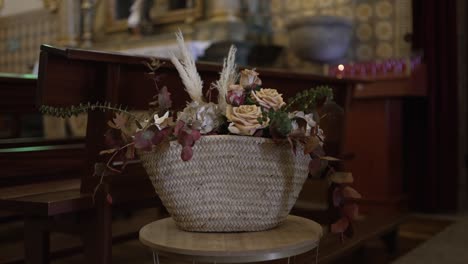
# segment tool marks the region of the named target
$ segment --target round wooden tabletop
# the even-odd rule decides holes
[[[285,222],[276,228],[270,230],[257,232],[223,233],[208,233],[188,232],[178,229],[172,218],[167,218],[153,222],[145,226],[140,230],[139,235],[140,241],[145,245],[151,248],[159,254],[183,260],[206,262],[225,263],[239,263],[265,261],[286,258],[304,253],[313,249],[318,245],[319,240],[322,236],[322,227],[317,223],[311,220],[304,218],[290,215]]]

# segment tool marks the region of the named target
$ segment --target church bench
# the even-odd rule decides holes
[[[94,162],[100,160],[98,153],[104,147],[103,136],[109,114],[98,112],[89,112],[87,134],[85,141],[85,155],[83,159],[86,162],[80,175],[80,192],[75,189],[59,191],[52,194],[34,194],[4,199],[0,206],[19,211],[27,215],[25,233],[26,263],[48,263],[49,257],[48,234],[54,227],[67,232],[79,230],[78,234],[83,239],[85,255],[90,263],[110,263],[112,240],[112,207],[160,206],[150,182],[141,166],[137,164],[129,167],[128,173],[104,178],[102,185],[98,185],[100,178],[92,176]],[[38,81],[38,103],[55,106],[67,106],[96,101],[126,105],[133,110],[145,109],[154,92],[154,83],[145,75],[146,69],[142,62],[148,62],[150,58],[74,49],[61,49],[42,45]],[[329,85],[337,91],[336,100],[343,105],[347,103],[346,95],[352,87],[352,82],[333,78],[273,70],[261,70],[264,84],[269,87],[278,88],[285,97],[292,96],[297,92],[318,85]],[[177,72],[167,60],[159,71],[162,77],[161,86],[168,85],[176,106],[181,110],[188,98],[182,88],[182,84]],[[204,64],[198,67],[206,88],[217,79],[220,69],[218,65]],[[60,222],[60,216],[67,213],[80,213],[80,223]],[[106,198],[108,192],[112,197],[112,206]]]

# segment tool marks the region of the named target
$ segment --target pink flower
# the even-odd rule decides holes
[[[227,93],[227,97],[226,99],[228,103],[234,106],[238,106],[243,104],[245,100],[246,95],[245,97],[244,89],[242,86],[238,85],[230,85]]]

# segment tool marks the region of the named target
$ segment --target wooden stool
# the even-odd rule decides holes
[[[319,241],[323,234],[322,227],[317,223],[311,220],[304,218],[290,215],[285,222],[276,228],[270,230],[258,232],[220,233],[206,233],[188,232],[180,230],[176,225],[172,218],[167,218],[153,222],[145,226],[140,230],[139,238],[142,243],[152,249],[155,263],[159,263],[159,255],[163,255],[169,257],[181,260],[187,260],[195,262],[234,263],[241,263],[274,260],[298,255],[311,250],[318,246]]]

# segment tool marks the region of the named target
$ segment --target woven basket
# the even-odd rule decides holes
[[[259,231],[273,228],[285,220],[296,200],[308,174],[308,163],[310,158],[298,149],[296,157],[292,152],[288,142],[277,144],[270,139],[256,137],[221,135],[203,136],[195,145],[193,149],[193,158],[189,161],[185,162],[180,159],[181,147],[177,142],[171,142],[163,146],[156,148],[151,152],[141,153],[140,157],[157,193],[179,228],[188,231],[213,232]]]

